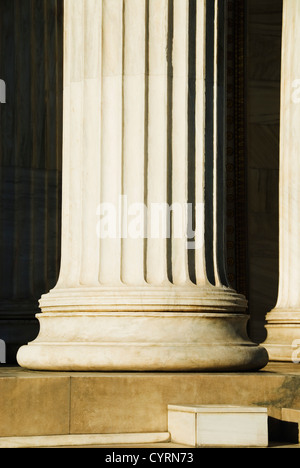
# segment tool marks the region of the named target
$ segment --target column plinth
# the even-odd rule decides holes
[[[63,190],[62,256],[60,278],[55,288],[40,299],[40,333],[35,341],[20,349],[17,360],[22,367],[42,370],[173,371],[256,370],[266,365],[268,358],[265,349],[252,343],[247,336],[247,300],[231,288],[227,280],[226,265],[224,167],[225,80],[223,75],[225,2],[217,0],[211,3],[180,0],[65,0],[64,147]],[[151,210],[153,206],[161,208],[159,221]]]

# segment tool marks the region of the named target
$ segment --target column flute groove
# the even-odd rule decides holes
[[[146,145],[145,138],[145,131],[146,105],[145,100],[146,86],[145,82],[146,74],[145,40],[146,36],[146,0],[129,0],[124,3],[124,13],[123,22],[124,26],[123,55],[124,70],[123,83],[123,173],[123,188],[122,193],[126,198],[129,219],[138,211],[139,207],[144,204],[145,194],[145,182],[144,178]],[[144,237],[141,232],[140,237],[130,236],[131,232],[128,232],[128,224],[127,213],[123,213],[123,222],[127,231],[122,240],[122,282],[127,285],[145,285],[144,272]],[[140,231],[144,230],[142,215],[138,220],[142,225]]]
[[[181,0],[174,0],[173,21],[173,28],[172,73],[171,80],[173,84],[172,89],[172,132],[171,136],[172,146],[172,171],[170,179],[172,184],[171,199],[169,204],[173,206],[175,211],[172,218],[172,233],[171,239],[172,245],[172,282],[176,285],[184,285],[190,283],[188,260],[188,251],[186,247],[186,240],[182,233],[177,231],[182,229],[182,224],[187,221],[186,205],[188,201],[188,88],[188,58],[189,45],[188,41],[189,11],[189,3]],[[176,208],[183,217],[184,215],[184,221],[178,226],[176,222]]]
[[[103,30],[102,59],[102,111],[101,150],[101,197],[100,204],[113,204],[116,210],[117,222],[121,214],[119,208],[122,186],[122,137],[123,115],[123,19],[123,0],[103,0],[102,26]],[[100,269],[99,276],[101,285],[121,284],[121,240],[118,232],[120,225],[116,222],[116,232],[109,236],[100,240]]]
[[[168,97],[167,87],[168,81],[168,0],[150,0],[149,5],[149,70],[148,93],[148,155],[147,188],[147,273],[146,279],[148,284],[155,285],[168,284],[167,269],[167,244],[164,238],[151,232],[152,228],[166,228],[164,216],[160,227],[153,218],[151,208],[155,204],[163,209],[167,202],[167,152],[168,146],[167,137],[168,113],[167,109]]]

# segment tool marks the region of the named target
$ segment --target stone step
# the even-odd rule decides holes
[[[61,436],[65,437],[90,436],[99,434],[106,437],[112,434],[152,434],[165,434],[169,432],[168,421],[168,405],[228,405],[267,408],[269,423],[282,422],[288,416],[298,418],[300,406],[300,370],[298,365],[271,365],[258,372],[222,373],[142,373],[126,372],[122,373],[80,372],[33,372],[18,368],[0,368],[0,393],[1,403],[0,438],[22,437]],[[138,440],[128,441],[119,439],[117,444],[138,443]],[[282,439],[270,439],[270,443],[275,440],[289,443],[289,439]],[[85,446],[85,442],[78,439],[78,443]],[[153,439],[139,442],[152,443]],[[101,446],[106,441],[101,439]],[[108,441],[108,445],[115,445]],[[294,424],[298,427],[297,420]]]
[[[32,448],[63,447],[101,446],[140,445],[138,446],[149,445],[166,445],[170,443],[170,434],[168,433],[154,433],[124,434],[104,434],[64,435],[42,436],[20,437],[6,437],[0,438],[0,448]]]

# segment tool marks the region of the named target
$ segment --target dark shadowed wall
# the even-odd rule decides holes
[[[15,354],[20,345],[34,338],[38,332],[37,325],[34,316],[38,311],[38,301],[41,295],[54,286],[58,275],[60,252],[61,156],[62,122],[62,10],[63,2],[59,0],[0,0],[0,78],[6,82],[6,104],[0,104],[0,322],[0,338],[7,343],[7,363],[15,362]]]
[[[248,288],[249,310],[251,315],[250,328],[251,335],[256,341],[263,342],[266,336],[264,326],[265,316],[275,305],[277,298],[278,280],[279,228],[278,205],[279,173],[279,149],[280,103],[281,54],[282,8],[282,0],[247,0],[246,86],[245,91],[247,182],[247,219],[248,241],[247,255],[248,259]]]

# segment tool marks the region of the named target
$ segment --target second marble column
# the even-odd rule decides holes
[[[299,273],[300,253],[300,185],[299,181],[300,169],[300,160],[299,156],[300,140],[299,124],[300,112],[300,63],[298,57],[298,46],[300,42],[300,3],[296,0],[285,0],[283,4],[282,64],[281,114],[280,151],[280,211],[279,215],[280,227],[279,231],[280,237],[279,245],[280,249],[279,262],[279,287],[277,304],[275,308],[267,314],[267,339],[264,344],[268,350],[271,361],[299,362],[300,350],[300,292],[299,285],[300,277]]]

